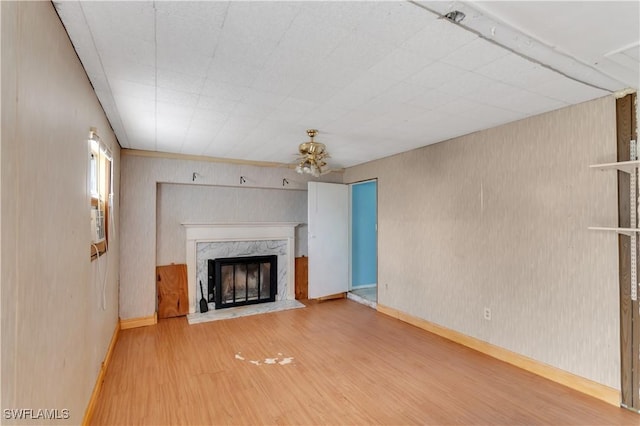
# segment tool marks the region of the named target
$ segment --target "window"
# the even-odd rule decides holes
[[[90,252],[92,260],[97,258],[106,252],[108,248],[110,215],[110,207],[112,199],[112,157],[110,151],[101,141],[95,128],[91,128],[89,140],[89,145],[88,188],[90,195],[90,213],[91,235]]]

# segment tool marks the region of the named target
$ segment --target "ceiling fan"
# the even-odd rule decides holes
[[[330,172],[330,170],[325,168],[327,164],[324,160],[330,157],[323,143],[315,142],[314,139],[318,131],[314,129],[308,129],[307,133],[310,138],[310,141],[299,144],[299,162],[295,169],[298,173],[303,174],[305,173],[310,174],[316,177]]]

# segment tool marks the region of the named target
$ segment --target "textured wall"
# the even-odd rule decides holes
[[[589,231],[587,226],[615,226],[617,219],[616,174],[589,170],[589,164],[616,161],[615,99],[607,97],[480,132],[345,170],[345,183],[378,177],[379,217],[379,303],[389,306],[615,388],[620,389],[617,236],[613,233]],[[483,320],[484,306],[492,309],[492,321]]]
[[[168,223],[173,223],[165,234],[164,226],[161,231],[162,245],[157,246],[157,212],[165,208],[157,205],[158,183],[181,184],[173,186],[171,194],[180,198],[182,204],[171,207],[175,213],[180,210],[195,217],[205,217],[199,207],[193,205],[195,194],[226,194],[225,203],[217,203],[213,200],[205,201],[205,204],[216,208],[215,215],[227,221],[234,222],[247,221],[249,216],[259,221],[289,221],[290,217],[302,215],[299,204],[300,191],[306,191],[307,176],[302,176],[287,168],[270,167],[142,156],[124,150],[122,157],[121,219],[122,225],[120,287],[120,317],[124,319],[152,316],[156,309],[155,267],[184,257],[185,240],[175,241],[176,251],[166,249],[166,239],[179,238],[175,233],[175,224],[179,218],[168,219]],[[254,194],[263,199],[276,191],[293,192],[293,194],[279,194],[280,205],[265,202],[254,206],[255,211],[250,212],[230,206],[226,202],[246,195],[248,188],[254,188]],[[323,181],[342,181],[342,173],[332,173],[323,177]],[[192,189],[201,185],[207,185],[214,188]],[[245,176],[246,182],[240,186],[240,176]],[[196,181],[192,180],[194,172],[198,173]],[[290,183],[283,187],[283,178]],[[170,186],[161,185],[163,191]],[[162,257],[157,261],[157,253]]]
[[[307,237],[307,192],[302,190],[291,190],[235,187],[205,186],[170,184],[159,184],[158,188],[157,203],[157,248],[156,261],[158,265],[186,262],[185,243],[185,229],[180,223],[247,222],[296,222],[304,224],[296,228],[296,256],[307,255],[306,245]]]
[[[51,2],[1,2],[2,18],[2,130],[1,161],[2,211],[1,292],[2,314],[2,408],[68,409],[71,417],[66,421],[56,420],[56,424],[77,424],[81,422],[118,319],[117,280],[119,261],[117,232],[113,232],[108,254],[97,261],[90,261],[89,197],[87,189],[88,148],[87,140],[90,126],[96,126],[103,140],[113,150],[115,173],[115,224],[118,229],[119,148],[100,105]],[[103,284],[105,286],[106,310],[102,309]]]

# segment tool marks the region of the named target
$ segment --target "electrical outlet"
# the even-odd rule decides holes
[[[484,307],[484,319],[487,320],[491,320],[491,309],[487,307]]]

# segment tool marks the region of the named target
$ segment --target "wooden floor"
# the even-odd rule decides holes
[[[185,318],[162,320],[155,326],[121,331],[92,420],[93,424],[129,425],[134,424],[164,425],[265,424],[394,424],[569,425],[640,424],[640,415],[604,403],[389,317],[348,299],[311,304],[307,308],[188,326]],[[290,364],[279,364],[285,357],[294,357]],[[267,358],[278,358],[276,364],[264,364]]]

